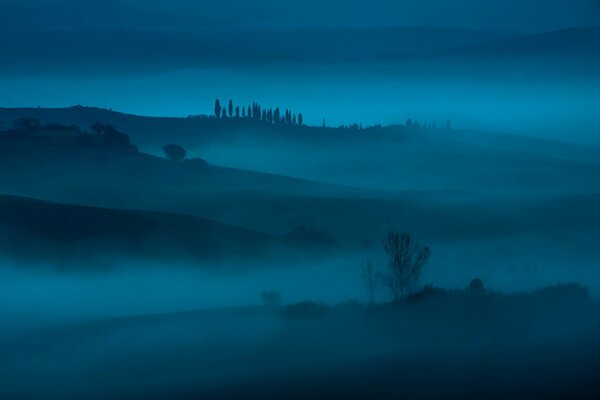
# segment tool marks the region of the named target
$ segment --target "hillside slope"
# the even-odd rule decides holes
[[[111,265],[113,261],[132,259],[137,261],[150,260],[157,263],[190,262],[199,266],[214,265],[221,263],[254,262],[278,259],[278,252],[285,252],[298,255],[305,244],[280,239],[264,234],[196,217],[143,211],[117,210],[48,202],[19,197],[0,195],[0,251],[2,255],[18,260],[51,265],[56,264],[64,268],[85,270]]]

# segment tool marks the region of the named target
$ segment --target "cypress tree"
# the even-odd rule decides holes
[[[216,99],[215,104],[215,116],[216,118],[220,118],[221,114],[221,105],[219,99]]]

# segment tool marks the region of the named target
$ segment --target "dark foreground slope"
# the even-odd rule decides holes
[[[331,307],[305,303],[273,309],[253,307],[131,317],[94,321],[4,337],[0,350],[0,371],[6,379],[0,393],[11,398],[108,398],[233,399],[328,398],[332,399],[463,398],[594,398],[599,392],[598,373],[600,349],[595,338],[599,332],[598,304],[581,294],[576,286],[559,286],[528,294],[506,295],[467,292],[431,293],[404,303],[376,306],[365,309],[360,305]]]

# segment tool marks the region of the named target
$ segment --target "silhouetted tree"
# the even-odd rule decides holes
[[[175,144],[168,144],[163,147],[163,149],[165,156],[169,159],[173,161],[177,161],[178,162],[184,160],[186,155],[186,151],[182,146]]]
[[[229,117],[233,117],[233,113],[234,109],[232,100],[231,99],[229,100],[228,109]]]
[[[400,234],[392,230],[387,236],[382,243],[384,249],[389,259],[385,272],[381,274],[381,279],[383,283],[390,291],[393,297],[396,301],[404,298],[412,293],[419,278],[422,269],[428,260],[430,255],[430,249],[426,246],[422,246],[412,239],[410,235],[406,233]]]
[[[95,122],[90,128],[101,137],[104,145],[110,148],[115,149],[125,149],[138,151],[136,147],[131,145],[130,139],[128,135],[120,132],[113,126],[108,124],[103,124],[99,122]]]
[[[215,104],[215,116],[216,118],[220,118],[221,116],[221,110],[222,108],[219,99],[216,99]]]
[[[247,117],[251,119],[253,116],[252,111],[253,111],[250,105],[249,107],[248,105],[247,110]]]
[[[277,107],[274,112],[274,122],[276,123],[280,123],[281,121],[281,115],[279,107]]]
[[[298,115],[298,125],[301,126],[303,125],[303,115],[304,114],[300,113]]]
[[[257,120],[261,120],[262,117],[261,108],[257,103],[254,103],[252,107],[252,114],[254,119]]]
[[[246,116],[246,107],[244,106],[242,110],[242,117],[245,118]]]
[[[240,110],[239,106],[236,106],[235,110],[235,114],[236,118],[239,118],[240,116]]]
[[[224,107],[221,111],[221,118],[225,119],[226,117],[227,119],[227,111]]]
[[[470,283],[468,287],[469,290],[473,292],[483,292],[485,291],[483,282],[481,279],[477,278],[474,278]]]

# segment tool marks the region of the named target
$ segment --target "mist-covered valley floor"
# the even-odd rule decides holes
[[[1,236],[0,331],[0,393],[7,398],[338,398],[521,397],[594,397],[598,392],[596,369],[599,351],[595,338],[600,331],[598,269],[600,156],[597,148],[514,135],[467,131],[410,122],[391,126],[324,128],[283,122],[275,123],[239,116],[154,119],[76,106],[69,109],[0,109],[0,120],[15,120],[15,128],[0,132],[0,232]],[[176,144],[160,152],[159,141]],[[392,237],[399,253],[384,245]]]
[[[310,0],[285,2],[224,0],[217,2],[112,0],[108,1],[0,0],[0,399],[247,399],[600,398],[600,111],[600,8],[591,1],[356,1]]]

